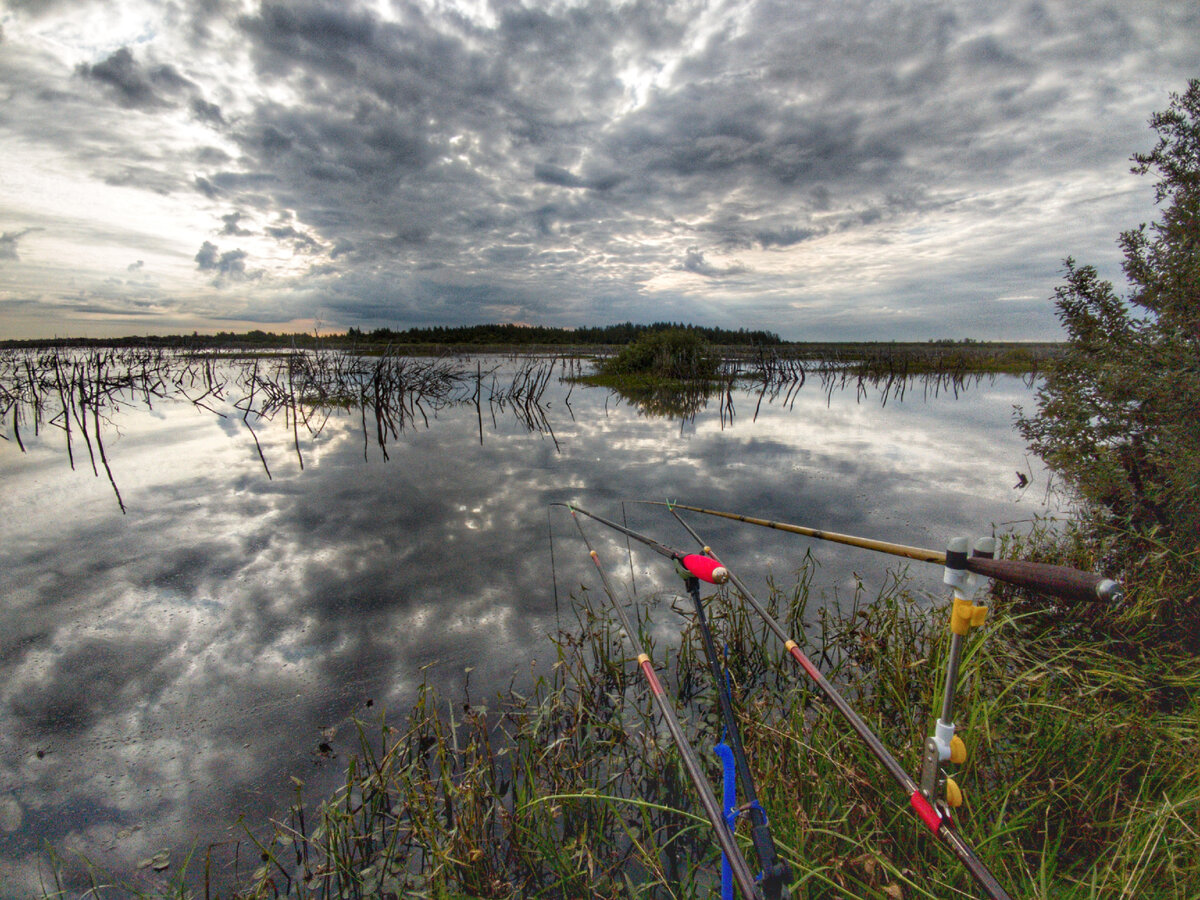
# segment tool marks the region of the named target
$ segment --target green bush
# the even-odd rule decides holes
[[[1200,389],[1200,80],[1192,79],[1184,95],[1173,95],[1169,109],[1152,117],[1150,124],[1159,139],[1150,153],[1133,156],[1135,174],[1157,173],[1156,198],[1162,209],[1161,221],[1125,232],[1120,239],[1130,291],[1124,299],[1091,267],[1066,259],[1066,282],[1056,290],[1058,316],[1070,337],[1065,354],[1048,364],[1035,415],[1019,418],[1019,428],[1032,447],[1082,501],[1085,525],[1093,527],[1097,543],[1108,544],[1113,564],[1136,576],[1152,553],[1163,553],[1164,603],[1158,614],[1189,629],[1200,614],[1200,548],[1200,431],[1196,419]]]
[[[615,356],[605,361],[601,368],[601,374],[607,376],[647,375],[665,379],[710,379],[716,377],[720,361],[700,334],[686,329],[670,329],[645,334],[624,348]]]

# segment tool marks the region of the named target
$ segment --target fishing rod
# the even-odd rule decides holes
[[[710,671],[718,697],[719,706],[733,756],[738,780],[745,798],[751,824],[751,836],[762,870],[761,883],[766,900],[779,900],[791,879],[791,869],[779,859],[765,811],[760,804],[729,695],[724,689],[724,679],[714,641],[707,623],[699,593],[700,580],[715,584],[725,583],[729,573],[718,561],[705,554],[688,554],[665,545],[639,532],[576,506],[569,506],[573,514],[578,512],[650,547],[658,553],[674,561],[692,600]]]
[[[965,548],[942,552],[832,532],[733,513],[662,501],[638,501],[654,505],[661,505],[732,520],[915,560],[964,568],[969,572],[1074,602],[1119,602],[1124,595],[1121,585],[1112,579],[1068,567],[1022,560],[995,559],[979,555],[966,556]]]
[[[674,503],[662,503],[668,506],[913,559],[944,565],[943,581],[953,590],[950,620],[950,643],[947,655],[941,713],[936,720],[933,734],[927,735],[922,751],[921,794],[932,801],[943,788],[947,801],[954,805],[961,803],[961,793],[953,780],[941,777],[940,768],[943,762],[962,763],[966,757],[966,747],[957,736],[953,716],[960,660],[967,635],[985,622],[988,608],[975,602],[975,596],[981,593],[988,577],[1074,602],[1115,602],[1123,598],[1123,588],[1114,580],[1072,568],[1028,561],[994,559],[995,540],[989,537],[978,541],[969,555],[967,538],[954,538],[944,553],[741,515]]]
[[[679,751],[686,771],[696,790],[706,815],[712,826],[722,853],[731,868],[733,876],[746,900],[760,898],[748,864],[738,848],[731,828],[727,825],[711,787],[707,781],[694,751],[684,735],[675,713],[655,672],[649,656],[636,645],[636,632],[611,586],[597,554],[587,537],[576,514],[576,508],[566,503],[552,503],[551,506],[563,506],[569,511],[597,569],[605,592],[617,614],[627,638],[637,653],[638,667],[648,683],[652,694],[674,743]],[[700,560],[709,559],[696,554],[690,554]],[[709,574],[715,566],[708,565]],[[705,566],[701,563],[700,570],[705,572]]]
[[[951,850],[991,900],[1008,900],[1009,896],[964,838],[956,830],[947,802],[938,799],[934,790],[917,783],[900,764],[849,703],[823,675],[813,662],[800,650],[797,644],[734,572],[722,563],[729,581],[783,644],[788,653],[816,685],[826,698],[842,715],[870,751],[908,795],[910,806],[923,824]],[[690,534],[703,549],[704,554],[718,562],[711,548],[701,537],[676,511],[678,504],[664,503],[675,518]],[[961,751],[957,747],[954,762],[965,761],[965,749],[958,740]],[[957,793],[957,786],[948,777],[941,786]]]

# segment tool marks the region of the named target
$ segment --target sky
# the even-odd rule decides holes
[[[0,338],[430,326],[502,322],[565,326],[664,321],[771,330],[790,340],[1058,339],[1053,297],[1068,255],[1121,283],[1119,232],[1155,218],[1152,177],[1130,174],[1130,156],[1153,146],[1147,119],[1200,72],[1200,4],[1185,2],[974,2],[869,0],[758,2],[490,2],[478,0],[246,2],[242,0],[0,0]]]

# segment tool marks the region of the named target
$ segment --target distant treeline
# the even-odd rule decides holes
[[[642,324],[626,323],[573,329],[507,324],[492,324],[450,327],[437,326],[396,331],[384,327],[366,333],[351,327],[346,337],[373,342],[391,342],[407,344],[486,344],[621,345],[630,343],[645,334],[677,329],[697,334],[710,344],[723,345],[779,345],[783,343],[779,335],[769,331],[740,329],[735,330],[665,322]]]
[[[730,329],[663,322],[648,324],[625,323],[573,329],[509,324],[486,324],[466,326],[437,326],[399,330],[380,328],[368,331],[353,327],[343,334],[327,334],[317,337],[311,333],[276,333],[257,330],[244,333],[223,332],[203,334],[106,338],[66,338],[0,341],[0,347],[59,346],[72,347],[103,346],[152,346],[210,348],[231,347],[277,347],[356,344],[525,346],[532,345],[625,345],[648,333],[679,329],[698,334],[710,344],[732,346],[776,346],[785,343],[778,334],[764,330]]]

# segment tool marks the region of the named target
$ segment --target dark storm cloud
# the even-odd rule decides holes
[[[263,232],[277,240],[290,242],[295,249],[302,252],[316,252],[321,249],[320,245],[310,236],[299,231],[292,225],[267,226]]]
[[[156,296],[143,296],[140,292],[140,282],[130,279],[112,278],[89,289],[66,295],[43,295],[40,302],[52,318],[68,319],[73,316],[82,315],[99,318],[103,317],[121,321],[149,321],[179,309],[178,302],[164,301]]]
[[[755,240],[764,248],[775,247],[790,247],[817,236],[822,232],[815,229],[790,226],[785,226],[777,229],[756,231],[754,235]]]
[[[205,241],[196,255],[195,260],[199,269],[207,271],[211,271],[217,267],[219,256],[218,248],[210,242]]]
[[[222,126],[226,123],[219,106],[196,96],[190,102],[190,108],[196,118],[214,125]]]
[[[582,188],[600,191],[608,191],[620,184],[625,179],[622,175],[615,173],[610,173],[588,177],[581,177],[557,166],[538,164],[534,166],[534,176],[536,180],[549,184],[571,188]]]
[[[179,176],[173,172],[165,172],[158,168],[141,165],[123,165],[103,175],[104,183],[113,186],[131,186],[161,194],[170,194],[180,187]]]
[[[194,258],[198,270],[217,274],[219,279],[226,278],[237,281],[261,277],[261,273],[247,270],[246,261],[249,255],[246,251],[239,249],[221,252],[217,246],[206,240]]]
[[[35,16],[64,6],[77,5],[80,0],[8,0],[7,6],[14,10],[24,12]]]
[[[194,186],[197,191],[210,199],[216,199],[221,193],[220,189],[208,179],[201,176],[197,176],[194,181]]]
[[[177,95],[196,86],[185,78],[170,64],[162,64],[145,67],[138,63],[129,47],[122,47],[97,64],[80,63],[76,69],[79,75],[109,88],[122,107],[148,109],[169,104],[167,97]]]
[[[715,280],[747,272],[744,264],[715,265],[705,255],[720,245],[786,249],[827,234],[855,232],[918,209],[925,175],[912,166],[912,145],[940,154],[959,141],[946,117],[945,84],[956,69],[991,79],[994,98],[1015,118],[1035,75],[1013,34],[955,42],[967,23],[951,12],[898,29],[883,13],[862,38],[846,38],[837,19],[816,28],[827,50],[840,57],[841,72],[878,72],[878,79],[849,82],[834,70],[798,62],[793,40],[774,39],[789,11],[765,5],[754,7],[748,33],[715,30],[702,50],[685,60],[675,87],[650,92],[641,108],[597,128],[624,95],[611,70],[596,63],[613,59],[619,39],[641,41],[647,56],[673,45],[685,26],[672,21],[653,28],[644,14],[614,32],[611,11],[591,6],[568,17],[544,11],[507,9],[492,32],[410,10],[402,24],[386,23],[364,10],[319,4],[267,5],[238,23],[253,42],[260,75],[294,80],[320,72],[310,107],[261,107],[253,129],[240,131],[237,140],[262,171],[279,175],[271,197],[317,225],[331,246],[375,247],[360,259],[460,267],[476,257],[501,281],[545,258],[544,251],[584,237],[599,250],[629,230],[680,212],[700,214],[693,240],[708,232],[716,244],[690,247],[676,268]],[[820,226],[801,221],[780,226],[766,203],[793,193],[808,212],[832,207],[837,218]],[[707,208],[737,188],[754,204],[734,231],[704,220]],[[974,148],[955,168],[993,172],[1022,158],[1015,142],[1008,147]],[[592,207],[537,201],[536,186],[599,194],[605,202]],[[398,241],[379,241],[385,217],[420,208],[419,241],[403,237],[409,229],[386,228]],[[335,195],[372,197],[366,218],[334,220]],[[779,103],[788,91],[826,97],[832,102]],[[472,141],[462,163],[451,168],[459,133]],[[396,311],[411,317],[422,301],[396,296]],[[342,101],[336,107],[321,100],[336,89]],[[893,199],[904,193],[918,199],[906,206]],[[922,77],[897,77],[902,67]],[[856,209],[836,199],[853,195]],[[496,177],[510,179],[498,194]],[[519,163],[536,152],[523,173]]]
[[[220,217],[224,224],[220,232],[221,235],[234,236],[250,236],[252,232],[243,228],[238,224],[245,216],[239,212],[235,212]]]

